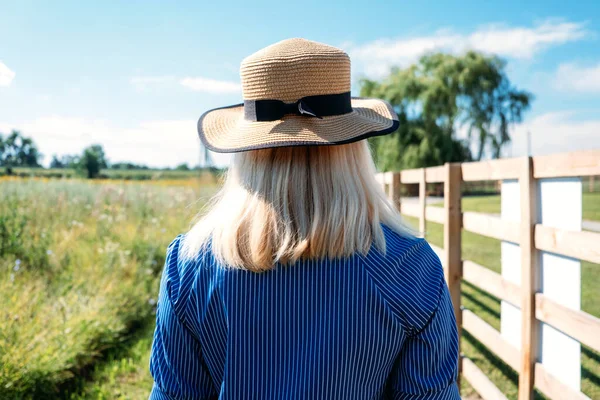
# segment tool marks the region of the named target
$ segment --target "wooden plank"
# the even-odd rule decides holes
[[[504,179],[518,179],[520,172],[520,167],[522,164],[522,158],[510,158],[508,159],[503,159],[478,162],[463,163],[461,167],[462,169],[462,177],[463,181],[503,180]]]
[[[425,179],[427,183],[437,183],[444,182],[445,176],[445,167],[443,166],[439,166],[435,167],[430,167],[425,169]]]
[[[400,210],[401,204],[401,172],[394,172],[390,183],[388,196],[391,196],[392,204],[397,208],[395,209]]]
[[[522,160],[521,174],[519,178],[521,215],[520,228],[521,270],[521,354],[519,373],[519,381],[518,400],[529,400],[533,398],[534,376],[534,368],[539,355],[539,342],[540,338],[539,325],[535,316],[535,294],[540,288],[540,277],[539,264],[534,243],[534,229],[537,217],[537,183],[533,176],[533,160],[529,157]]]
[[[463,279],[464,279],[481,289],[502,300],[505,300],[518,307],[521,301],[520,288],[519,286],[505,279],[499,274],[473,262],[468,260],[463,260]]]
[[[462,271],[461,248],[461,173],[460,164],[454,163],[445,163],[446,175],[444,186],[444,207],[446,223],[444,225],[444,254],[445,258],[444,267],[445,275],[453,305],[459,332],[459,339],[461,334],[462,319],[461,304],[461,287]]]
[[[600,149],[594,150],[581,151],[533,157],[533,162],[534,178],[566,177],[583,176],[600,175]]]
[[[411,169],[409,170],[405,170],[401,171],[401,183],[406,184],[415,184],[420,182],[421,170],[422,169]]]
[[[463,357],[461,362],[462,366],[463,375],[484,400],[507,400],[507,398],[491,381],[470,359]]]
[[[387,197],[387,185],[385,180],[386,178],[386,173],[377,173],[375,176],[375,180],[377,181],[380,186],[382,190],[386,195]]]
[[[570,231],[537,224],[535,227],[535,245],[537,249],[583,260],[598,264],[600,264],[600,233],[584,231]]]
[[[590,347],[596,351],[600,351],[600,319],[585,312],[571,309],[556,302],[541,293],[537,293],[535,297],[536,303],[535,315],[537,319],[546,323],[554,327],[584,344]]]
[[[390,184],[392,180],[394,172],[388,171],[383,173],[383,180],[386,184]]]
[[[389,198],[389,193],[388,188],[392,180],[393,176],[393,172],[380,172],[375,175],[375,177],[376,181],[380,184],[383,190]]]
[[[500,240],[504,240],[516,243],[519,243],[520,237],[519,228],[519,224],[501,219],[498,217],[476,212],[465,212],[463,215],[463,228],[468,231]]]
[[[566,385],[549,373],[546,370],[541,363],[535,363],[535,385],[543,394],[552,399],[584,400],[592,400],[580,391],[577,391]]]
[[[405,203],[401,203],[400,209],[402,214],[413,217],[417,217],[418,218],[420,213],[420,209],[419,204],[415,203],[407,203],[403,202]]]
[[[425,213],[427,222],[428,221],[437,222],[435,223],[444,224],[445,222],[445,215],[444,208],[441,207],[428,206],[427,205]]]
[[[426,220],[442,224],[446,223],[445,222],[445,212],[444,208],[440,207],[428,206],[425,212]],[[400,207],[401,214],[413,217],[420,218],[420,204],[414,203],[402,203]]]
[[[463,312],[463,327],[479,341],[487,347],[514,370],[518,371],[520,364],[520,352],[505,339],[501,335],[500,333],[485,321],[469,310],[465,309]]]
[[[426,209],[426,183],[425,176],[426,172],[425,169],[421,169],[421,173],[419,185],[419,231],[424,235],[426,231],[426,217],[425,213]]]

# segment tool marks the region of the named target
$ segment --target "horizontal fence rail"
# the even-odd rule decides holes
[[[480,235],[502,240],[518,243],[520,239],[520,227],[518,223],[509,222],[501,219],[498,217],[476,212],[465,212],[463,215],[462,227],[466,230]]]
[[[461,360],[462,374],[479,394],[485,393],[484,399],[488,400],[507,400],[507,398],[479,368],[469,359],[463,356]]]
[[[506,280],[499,274],[489,269],[466,259],[463,263],[463,279],[492,295],[497,298],[508,302],[517,306],[520,304],[520,287],[511,282]]]
[[[468,310],[463,310],[463,328],[465,329],[480,342],[489,348],[494,349],[496,355],[515,370],[519,371],[520,359],[520,355],[518,350],[504,339],[498,331],[482,319],[472,312]]]
[[[425,232],[427,221],[444,225],[444,248],[431,246],[442,262],[455,310],[460,335],[464,329],[519,374],[519,400],[532,400],[534,387],[551,399],[590,399],[585,394],[567,385],[546,370],[539,360],[540,322],[547,324],[596,351],[600,351],[600,319],[585,312],[567,307],[541,293],[540,279],[541,275],[538,252],[542,251],[600,264],[600,233],[566,230],[539,224],[537,179],[568,177],[591,177],[589,185],[593,185],[593,177],[600,175],[600,149],[562,154],[464,163],[378,174],[377,179],[401,214],[418,218],[420,231]],[[495,215],[473,212],[461,212],[461,186],[462,182],[492,181],[517,180],[520,186],[521,220],[516,222],[510,222]],[[521,286],[506,280],[502,275],[474,262],[461,257],[461,230],[520,245],[521,251]],[[463,280],[494,297],[521,308],[521,351],[508,341],[493,327],[472,311],[461,307],[461,284]],[[461,374],[484,399],[507,399],[493,383],[468,357],[460,356]],[[444,208],[427,206],[426,184],[444,184]],[[419,185],[419,202],[402,202],[400,195],[402,185]]]
[[[540,293],[536,293],[536,307],[535,314],[537,319],[551,325],[588,346],[596,351],[600,351],[600,319],[589,314],[578,310],[573,310],[554,301]]]
[[[537,249],[571,257],[576,258],[594,263],[600,264],[600,233],[584,231],[571,231],[549,227],[541,225],[535,225],[535,244]]]

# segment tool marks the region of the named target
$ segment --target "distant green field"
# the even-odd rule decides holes
[[[501,210],[501,202],[500,195],[488,195],[484,196],[466,196],[462,198],[462,211],[468,211],[495,214],[500,214]],[[584,220],[600,221],[600,192],[584,192],[582,201],[583,215]],[[439,202],[431,205],[438,207],[443,207],[443,203]]]
[[[99,179],[136,180],[155,180],[164,179],[168,180],[197,178],[207,176],[216,176],[220,171],[216,169],[212,170],[191,170],[187,171],[183,170],[139,169],[132,170],[122,169],[103,169],[100,173]],[[80,177],[75,169],[67,168],[29,168],[17,167],[13,169],[13,175],[19,177],[35,177],[58,178],[73,178]],[[0,166],[0,176],[6,176],[6,168]]]

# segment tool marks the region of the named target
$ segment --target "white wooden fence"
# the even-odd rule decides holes
[[[453,302],[460,334],[464,328],[519,374],[519,400],[532,399],[534,386],[551,399],[589,399],[582,392],[565,383],[561,377],[551,373],[540,360],[542,322],[600,352],[600,319],[582,311],[568,307],[544,293],[541,286],[541,267],[539,252],[545,252],[600,264],[600,233],[563,229],[540,224],[539,209],[542,200],[539,193],[540,179],[600,175],[600,149],[546,156],[517,158],[468,163],[449,163],[442,166],[383,173],[376,175],[387,194],[403,214],[419,218],[419,228],[424,233],[426,229],[426,221],[436,222],[444,225],[444,248],[435,248],[442,261]],[[461,212],[461,183],[486,180],[517,180],[519,190],[520,220],[516,222],[485,214],[473,212]],[[461,229],[477,234],[520,245],[520,286],[485,267],[462,258]],[[461,283],[463,279],[501,300],[517,306],[520,310],[520,347],[511,343],[498,331],[471,311],[461,308]],[[461,376],[467,380],[484,399],[506,399],[504,395],[471,360],[463,356],[461,360]],[[444,183],[444,208],[426,206],[426,183]],[[400,194],[402,184],[419,184],[419,204],[403,204]]]

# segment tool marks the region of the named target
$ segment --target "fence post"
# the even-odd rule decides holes
[[[392,178],[390,182],[389,191],[388,195],[391,199],[393,204],[397,209],[400,213],[401,207],[401,172],[392,172]]]
[[[519,383],[518,400],[529,400],[533,398],[535,364],[538,358],[539,346],[539,325],[535,316],[535,293],[539,290],[540,282],[539,264],[534,241],[534,231],[537,220],[537,183],[533,176],[533,162],[531,157],[526,157],[519,177],[521,216],[520,227],[521,273],[521,360],[519,375]]]
[[[462,270],[461,247],[461,232],[462,224],[461,201],[461,184],[462,180],[461,165],[457,163],[445,163],[444,200],[445,219],[444,228],[444,269],[446,281],[448,285],[450,294],[452,300],[458,328],[459,336],[459,345],[462,332],[461,291]]]
[[[419,230],[421,234],[425,235],[426,227],[426,169],[422,167],[421,172],[420,180],[419,185],[419,205],[420,209],[419,220]]]

